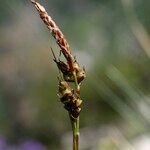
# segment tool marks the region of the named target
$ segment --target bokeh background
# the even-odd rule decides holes
[[[84,104],[80,119],[81,144],[80,145],[81,150],[150,150],[150,51],[150,0],[40,0],[41,4],[45,6],[50,15],[52,16],[67,38],[72,49],[78,61],[86,68],[87,76],[85,81],[82,85],[81,93]],[[71,127],[67,113],[64,109],[57,96],[57,79],[58,71],[53,61],[52,55],[50,51],[51,46],[57,55],[60,50],[48,30],[39,17],[35,9],[29,0],[0,0],[0,97],[0,150],[70,150],[72,140]]]

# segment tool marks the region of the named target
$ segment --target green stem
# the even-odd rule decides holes
[[[79,150],[79,117],[77,118],[72,118],[72,116],[70,116],[71,123],[72,125],[73,139],[73,150]],[[75,81],[74,84],[75,82],[76,91],[78,92],[79,91],[79,87],[77,79],[76,72],[74,71],[73,73]]]
[[[73,137],[73,150],[79,150],[79,117],[75,119],[70,116],[71,123],[72,127]]]

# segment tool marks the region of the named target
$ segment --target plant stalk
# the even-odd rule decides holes
[[[79,150],[79,116],[76,118],[74,118],[70,117],[72,126],[73,138],[73,150]],[[73,73],[75,81],[74,83],[75,85],[76,91],[78,92],[80,88],[77,80],[76,72],[74,71]]]
[[[72,127],[73,139],[73,150],[79,150],[79,117],[77,118],[73,118],[70,116],[71,123]]]

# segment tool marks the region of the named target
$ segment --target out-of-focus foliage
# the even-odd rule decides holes
[[[86,68],[87,78],[83,84],[81,92],[84,103],[81,115],[81,149],[86,150],[121,150],[132,149],[147,150],[143,148],[150,146],[143,143],[150,140],[149,130],[150,120],[150,35],[150,8],[150,0],[111,0],[107,1],[103,0],[43,0],[39,1],[45,6],[51,16],[52,16],[67,38],[74,53],[79,61]],[[40,19],[35,9],[29,1],[17,0],[0,1],[0,36],[0,131],[0,149],[4,150],[3,145],[16,150],[21,149],[30,150],[33,144],[41,146],[41,150],[46,148],[55,150],[60,149],[71,149],[68,144],[71,144],[69,132],[71,128],[67,113],[63,108],[57,97],[57,79],[58,71],[55,65],[50,50],[51,46],[57,55],[59,51],[59,49],[54,40],[45,26]],[[30,143],[25,148],[21,145],[27,145],[24,143]]]

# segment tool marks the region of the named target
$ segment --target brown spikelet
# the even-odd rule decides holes
[[[74,58],[71,53],[71,51],[68,43],[63,34],[59,28],[48,14],[44,7],[39,4],[39,3],[34,0],[31,0],[32,4],[33,3],[37,10],[40,16],[40,17],[46,25],[51,32],[53,37],[55,38],[57,43],[61,49],[61,50],[67,61],[70,67],[71,72],[72,71],[74,70],[73,66]]]
[[[81,109],[82,101],[76,94],[75,92],[74,94],[74,90],[70,88],[69,84],[65,81],[59,81],[59,85],[58,88],[59,86],[58,94],[61,102],[64,104],[64,108],[69,111],[69,112],[73,118],[77,118],[79,116]]]

